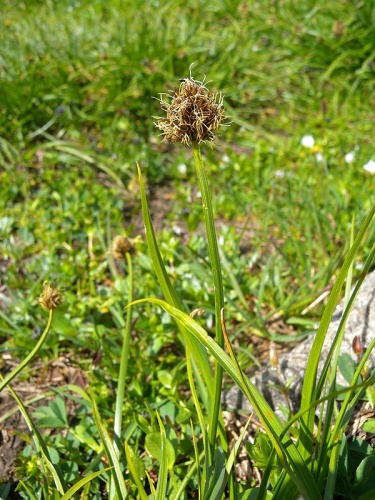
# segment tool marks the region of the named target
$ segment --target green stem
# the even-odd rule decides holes
[[[215,322],[216,340],[220,347],[224,347],[224,341],[221,323],[221,311],[224,306],[224,296],[219,252],[212,208],[211,195],[206,174],[203,163],[200,147],[197,143],[193,143],[193,148],[195,165],[202,198],[203,213],[207,236],[209,255],[213,278],[214,286],[215,308]],[[213,451],[215,446],[220,409],[220,405],[222,385],[223,371],[222,367],[216,362],[215,369],[216,367],[213,394],[213,402],[209,422],[209,441]]]
[[[53,315],[53,309],[50,309],[48,322],[46,327],[37,343],[34,348],[24,360],[20,362],[20,364],[6,377],[1,381],[0,386],[0,392],[10,383],[12,379],[18,375],[29,363],[37,353],[41,347],[45,340],[50,329],[52,323]]]
[[[35,449],[39,457],[42,471],[43,479],[41,483],[44,493],[44,498],[50,498],[48,491],[48,486],[49,482],[47,476],[48,468],[52,473],[57,491],[58,491],[63,495],[67,485],[65,483],[58,465],[52,465],[49,451],[43,438],[38,429],[33,422],[26,408],[26,406],[20,399],[15,391],[9,385],[8,389],[10,393],[15,400],[18,406],[18,408],[22,414],[31,434],[32,439],[34,443]],[[4,378],[0,375],[0,380],[4,381]]]
[[[129,288],[128,301],[127,314],[123,340],[119,375],[115,409],[114,428],[115,440],[120,440],[122,424],[122,410],[126,384],[126,377],[128,364],[131,333],[132,309],[131,304],[133,301],[133,279],[132,260],[130,255],[127,251],[126,256],[128,268],[128,280]],[[118,449],[116,442],[115,443],[115,448]]]

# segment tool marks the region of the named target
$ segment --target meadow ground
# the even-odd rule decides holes
[[[113,420],[125,317],[123,310],[129,295],[128,265],[111,254],[112,239],[118,234],[134,238],[133,276],[135,298],[162,297],[144,237],[136,162],[142,168],[161,253],[176,292],[188,310],[205,309],[199,323],[213,332],[214,296],[201,215],[200,196],[191,149],[162,142],[153,121],[160,115],[158,93],[176,90],[191,66],[195,80],[207,79],[209,88],[222,93],[230,126],[224,126],[212,149],[207,145],[202,150],[212,192],[221,255],[228,331],[240,366],[249,373],[267,359],[270,339],[282,348],[316,330],[325,302],[321,295],[333,285],[350,243],[352,225],[355,233],[374,202],[375,8],[373,2],[341,0],[325,1],[158,1],[125,3],[118,0],[4,1],[0,23],[0,371],[5,376],[27,355],[46,325],[48,315],[37,303],[45,280],[63,292],[63,302],[54,314],[53,326],[35,360],[12,383],[40,429],[46,429],[46,443],[57,455],[66,484],[73,484],[85,470],[95,471],[100,465],[97,423],[82,398],[69,392],[68,383],[89,390],[108,428]],[[144,442],[147,423],[137,416],[159,410],[176,453],[175,484],[180,484],[187,470],[186,460],[193,452],[189,419],[194,413],[185,366],[184,350],[172,319],[157,304],[143,303],[134,307],[123,417],[124,437],[154,480],[159,468]],[[22,444],[16,467],[5,467],[0,479],[3,497],[16,480],[22,498],[40,498],[40,471],[31,441],[20,423],[18,406],[6,390],[1,396],[0,428],[4,431],[2,447],[12,454],[11,438]],[[354,263],[354,279],[358,277],[373,244],[375,231],[372,225]],[[86,487],[90,498],[105,498],[102,479],[96,478]],[[198,484],[193,477],[186,493],[193,498]]]

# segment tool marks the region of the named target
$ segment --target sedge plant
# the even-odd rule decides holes
[[[318,364],[325,336],[343,287],[362,242],[365,238],[375,213],[375,204],[369,211],[350,247],[334,285],[308,358],[302,393],[301,410],[285,424],[276,415],[263,396],[243,372],[236,359],[225,331],[224,310],[225,305],[220,260],[211,200],[211,194],[201,152],[201,143],[215,140],[215,133],[225,120],[222,95],[210,92],[204,83],[195,80],[191,77],[180,80],[179,90],[172,95],[161,93],[160,104],[166,116],[157,118],[156,126],[162,131],[165,140],[181,143],[192,148],[199,186],[202,196],[203,219],[205,224],[215,301],[215,339],[187,311],[174,290],[161,257],[148,208],[141,171],[138,166],[143,214],[147,240],[157,277],[166,299],[141,299],[159,305],[176,320],[186,349],[186,360],[192,397],[197,411],[197,418],[201,426],[204,454],[200,456],[195,441],[196,461],[190,468],[188,476],[195,470],[199,481],[199,498],[237,498],[238,494],[232,469],[234,456],[230,455],[223,431],[220,402],[223,369],[251,402],[266,432],[271,447],[265,462],[265,471],[262,483],[256,491],[249,488],[246,493],[260,499],[271,496],[277,499],[304,497],[312,500],[333,498],[340,451],[345,435],[345,429],[355,405],[375,379],[374,374],[361,381],[360,375],[373,347],[374,342],[369,346],[354,374],[349,388],[345,390],[345,402],[340,411],[334,411],[335,399],[341,391],[336,390],[335,379],[337,360],[346,320],[360,286],[374,259],[375,245],[368,258],[362,276],[354,290],[344,311],[342,320],[322,373],[318,379]],[[207,374],[207,357],[203,356],[196,341],[214,358],[214,375]],[[314,420],[318,404],[325,409],[320,411],[319,436],[314,437]],[[268,484],[269,475],[274,468],[275,453],[280,466],[278,475]],[[362,498],[370,498],[372,493],[370,485]],[[293,436],[298,435],[297,442],[293,441],[289,429],[294,426]],[[172,497],[181,498],[181,488]],[[329,367],[333,359],[332,375]],[[202,404],[207,416],[203,415]]]
[[[45,499],[67,500],[74,498],[75,494],[94,479],[111,469],[110,467],[94,472],[86,474],[72,486],[68,487],[61,469],[58,463],[51,458],[50,450],[37,426],[33,421],[26,406],[11,385],[14,378],[27,368],[38,353],[43,345],[52,326],[54,311],[62,302],[62,297],[58,289],[51,286],[48,282],[43,282],[43,291],[38,300],[39,304],[45,309],[49,310],[49,315],[46,327],[35,346],[25,358],[4,378],[0,373],[0,393],[3,389],[7,389],[17,405],[19,410],[23,417],[30,434],[38,459],[41,476],[41,491]],[[30,491],[26,483],[20,482],[30,495],[30,498],[36,498],[34,492]]]
[[[160,99],[161,107],[165,112],[167,116],[158,119],[156,125],[163,132],[165,140],[172,142],[180,142],[188,147],[192,146],[198,183],[202,197],[203,217],[207,236],[208,250],[212,273],[215,307],[215,333],[218,344],[223,347],[224,341],[220,317],[224,304],[224,296],[221,266],[212,206],[211,195],[208,180],[201,153],[201,144],[207,141],[214,141],[216,130],[223,124],[224,117],[223,97],[207,90],[204,82],[197,82],[191,77],[181,80],[179,91],[175,93],[171,103],[164,100],[162,94]],[[211,447],[215,446],[219,412],[223,372],[222,367],[217,363],[215,370],[212,411],[210,415],[209,440]]]
[[[44,282],[43,287],[43,292],[39,298],[39,302],[41,306],[49,311],[49,317],[45,328],[37,343],[27,356],[0,382],[0,392],[24,369],[27,367],[39,351],[44,343],[51,328],[54,310],[61,304],[62,298],[58,290],[52,287],[48,282]]]

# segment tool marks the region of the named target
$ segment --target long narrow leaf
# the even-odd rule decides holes
[[[344,334],[346,323],[355,300],[359,292],[361,286],[373,262],[375,255],[375,244],[366,261],[361,277],[356,284],[343,312],[342,317],[336,335],[326,359],[319,382],[317,392],[317,398],[322,392],[322,388],[327,376],[330,361],[333,357],[333,353],[336,352],[332,364],[332,377],[336,377],[338,358],[341,344]],[[333,411],[334,398],[329,400],[326,411],[325,427],[323,432],[322,443],[317,471],[320,470],[320,483],[327,475],[327,470],[330,454],[334,452],[334,446],[338,447],[339,434],[335,434],[335,441],[331,439],[333,435],[331,422]],[[343,407],[342,405],[336,424],[343,418]],[[347,394],[345,400],[347,405],[350,396],[353,392],[352,388]],[[330,387],[335,389],[335,378],[330,380]],[[359,366],[363,365],[364,361],[371,352],[367,352]],[[357,379],[353,379],[351,385],[355,386]],[[331,481],[330,485],[333,495],[333,486]],[[326,486],[326,496],[329,495]],[[341,423],[339,427],[345,425]]]
[[[238,369],[230,358],[199,324],[196,323],[190,316],[159,299],[143,299],[135,302],[136,303],[149,302],[157,304],[164,308],[170,315],[183,324],[187,331],[193,335],[208,349],[215,359],[219,362],[250,401],[263,425],[276,450],[282,464],[287,470],[299,490],[305,499],[319,500],[321,496],[319,491],[307,466],[293,443],[289,437],[284,435],[283,426],[271,408],[260,393],[258,389],[253,385],[249,379],[240,377],[238,373]]]
[[[71,487],[60,499],[61,500],[68,500],[80,489],[88,483],[90,482],[96,477],[111,469],[111,467],[109,467],[102,470],[93,473],[83,478]]]
[[[315,399],[316,385],[316,378],[319,360],[324,341],[333,313],[338,302],[340,293],[346,277],[364,236],[375,213],[375,205],[374,205],[363,222],[355,240],[346,257],[338,275],[322,317],[321,322],[314,340],[307,363],[302,391],[301,406],[301,411],[310,406],[311,402]],[[314,416],[314,409],[303,415],[301,423],[300,440],[298,444],[298,448],[303,459],[306,460],[312,455]]]
[[[159,250],[150,215],[147,202],[144,183],[139,165],[137,165],[140,188],[143,218],[146,231],[146,238],[156,275],[167,303],[183,311],[183,307],[171,283],[167,273]],[[208,390],[212,391],[213,380],[207,355],[202,347],[196,339],[192,339],[188,336],[181,332],[187,344],[203,375]],[[205,406],[209,407],[210,403],[209,398],[207,399],[205,394],[200,394],[204,400]],[[182,325],[178,324],[179,328],[183,328]]]
[[[120,498],[123,500],[127,498],[127,491],[123,475],[119,461],[117,452],[114,447],[111,439],[106,429],[101,420],[97,407],[96,403],[94,399],[92,399],[92,403],[93,415],[95,422],[97,428],[101,439],[102,444],[106,452],[108,460],[112,468],[111,472],[118,498]]]
[[[51,473],[54,480],[55,486],[59,493],[64,494],[66,486],[62,473],[58,465],[52,463],[48,449],[43,438],[38,429],[33,422],[25,406],[20,399],[15,391],[9,385],[8,387],[9,391],[17,403],[25,421],[31,433],[35,448],[41,459],[43,468],[46,466]],[[43,486],[47,488],[47,484]],[[0,374],[0,381],[2,377]]]
[[[148,496],[145,490],[133,462],[131,452],[128,444],[125,440],[125,452],[129,471],[138,489],[138,494],[141,500],[148,500]]]
[[[166,450],[166,435],[164,426],[162,421],[157,411],[156,414],[160,428],[161,440],[161,459],[159,465],[160,465],[159,472],[158,481],[155,500],[165,500],[166,496],[167,485],[168,465],[168,460]]]
[[[237,454],[242,443],[247,430],[249,424],[250,424],[252,418],[251,414],[248,420],[242,430],[240,435],[235,443],[226,463],[225,467],[228,475],[230,474],[231,470],[234,465],[234,462]]]
[[[43,332],[38,341],[34,347],[26,357],[20,362],[16,368],[3,379],[0,383],[0,392],[8,385],[10,381],[20,373],[31,361],[38,352],[45,340],[50,330],[53,318],[53,309],[51,309],[49,313],[49,318],[46,326]]]
[[[186,353],[186,360],[187,372],[192,399],[195,406],[196,411],[202,434],[203,445],[205,462],[204,467],[204,480],[205,481],[201,482],[200,477],[199,462],[198,465],[198,477],[197,481],[199,486],[199,495],[201,492],[204,497],[204,492],[208,477],[206,475],[209,465],[209,459],[208,440],[207,431],[202,411],[196,390],[193,377],[192,368],[192,362],[189,350],[187,346]],[[193,432],[194,446],[196,447],[195,439]],[[196,461],[198,457],[197,450],[196,451]]]

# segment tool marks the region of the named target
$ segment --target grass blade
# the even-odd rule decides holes
[[[60,499],[61,500],[69,500],[77,491],[88,483],[90,482],[96,477],[111,469],[111,467],[109,467],[102,470],[93,473],[83,478],[71,487]]]
[[[306,464],[303,460],[296,447],[288,436],[284,436],[284,430],[283,426],[271,408],[254,385],[247,379],[245,375],[239,376],[237,367],[230,358],[213,339],[209,336],[207,332],[188,315],[159,299],[142,299],[134,303],[151,302],[159,305],[178,321],[182,323],[187,331],[198,339],[203,345],[223,367],[249,400],[254,408],[275,448],[278,455],[283,466],[288,472],[300,492],[307,499],[317,500],[321,498],[319,490]]]
[[[48,322],[45,329],[39,339],[37,343],[30,353],[26,357],[24,360],[19,363],[17,367],[4,378],[0,383],[0,393],[10,382],[10,381],[14,379],[30,362],[38,352],[45,340],[50,330],[53,318],[53,309],[50,309]]]
[[[17,403],[25,421],[31,433],[35,448],[41,459],[43,474],[45,475],[45,467],[51,472],[56,488],[59,493],[64,494],[64,490],[67,488],[61,471],[58,465],[53,464],[50,457],[48,449],[42,436],[30,417],[26,408],[14,390],[8,385],[8,389]],[[44,490],[47,490],[48,484],[47,478],[45,477],[43,483]],[[0,374],[0,379],[2,378]]]
[[[311,402],[316,398],[316,378],[319,360],[324,341],[333,313],[338,302],[340,293],[346,277],[364,236],[375,213],[375,204],[365,219],[345,259],[330,295],[327,305],[325,309],[311,349],[306,368],[302,392],[301,407],[302,411],[310,406]],[[300,452],[303,459],[306,460],[312,455],[314,416],[314,410],[312,409],[302,416],[300,436],[301,436],[298,446]]]
[[[125,447],[125,453],[129,470],[130,473],[138,489],[138,494],[141,500],[148,500],[148,496],[144,488],[140,478],[137,472],[132,459],[131,451],[127,442],[125,441],[124,445]]]
[[[137,165],[141,196],[143,218],[146,231],[146,237],[153,264],[160,286],[167,302],[167,303],[183,311],[183,307],[171,283],[167,273],[159,250],[150,215],[147,202],[144,183],[139,165]],[[183,338],[186,342],[203,375],[208,392],[210,392],[213,384],[211,372],[207,355],[201,345],[194,339],[189,339],[189,336],[183,334]],[[203,400],[207,409],[210,405],[210,396],[208,399],[205,394],[201,394]]]
[[[156,491],[156,495],[155,500],[164,500],[166,497],[167,484],[168,468],[168,461],[166,451],[166,435],[164,426],[162,421],[157,411],[156,414],[159,424],[160,428],[161,440],[161,457],[157,488]]]
[[[125,499],[127,498],[127,490],[119,461],[117,452],[114,447],[111,439],[109,435],[107,430],[103,424],[97,408],[96,402],[92,398],[92,405],[93,415],[101,440],[103,446],[106,452],[107,457],[110,464],[112,468],[111,471],[111,476],[113,480],[118,498]]]

